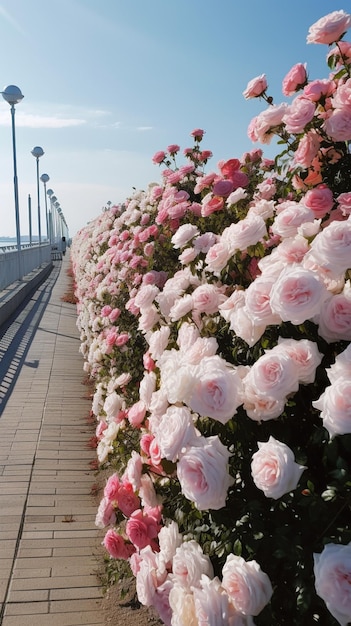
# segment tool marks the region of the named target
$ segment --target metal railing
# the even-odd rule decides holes
[[[6,245],[0,248],[0,290],[6,289],[11,284],[18,280],[22,279],[29,274],[35,269],[52,262],[52,256],[51,243],[36,245],[23,244],[19,253],[17,246]]]

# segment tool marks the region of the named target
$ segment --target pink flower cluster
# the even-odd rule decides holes
[[[337,191],[325,175],[327,168],[339,166],[351,142],[351,78],[340,69],[351,52],[340,40],[350,24],[351,16],[337,10],[310,28],[309,43],[338,43],[333,53],[339,72],[326,80],[308,81],[306,65],[296,64],[283,80],[283,94],[295,97],[290,104],[271,104],[265,74],[251,81],[243,95],[247,98],[262,97],[270,106],[250,123],[249,137],[266,145],[276,134],[294,146],[286,183],[259,149],[218,163],[216,171],[205,173],[203,167],[212,153],[199,147],[205,134],[201,128],[191,132],[195,146],[184,151],[186,163],[178,167],[174,161],[181,148],[175,143],[154,155],[153,162],[166,165],[160,184],[153,184],[144,192],[137,192],[120,207],[113,207],[76,235],[72,252],[85,371],[96,381],[92,410],[97,419],[98,460],[103,464],[114,455],[120,442],[137,441],[121,478],[115,473],[108,479],[96,518],[97,527],[108,528],[103,543],[112,558],[129,559],[136,581],[140,603],[155,606],[165,624],[217,623],[215,616],[223,615],[218,624],[250,624],[272,598],[272,583],[255,560],[247,561],[233,552],[223,559],[222,580],[214,574],[211,560],[191,533],[184,540],[175,521],[167,519],[162,504],[176,484],[178,497],[197,515],[213,511],[226,511],[231,498],[244,481],[260,497],[274,501],[298,493],[310,468],[299,460],[298,445],[272,435],[270,427],[290,421],[289,410],[298,394],[319,384],[321,370],[331,383],[308,406],[316,429],[325,430],[330,440],[351,433],[350,343],[351,339],[351,191]],[[243,481],[235,446],[238,424],[245,423],[249,433],[260,427],[265,434],[250,444],[250,470]],[[316,556],[316,588],[332,614],[339,615],[324,582],[326,567]],[[323,359],[330,345],[334,361],[325,371]]]

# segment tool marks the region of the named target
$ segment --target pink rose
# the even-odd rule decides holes
[[[233,480],[228,472],[228,461],[230,454],[217,436],[205,438],[200,436],[197,440],[196,444],[189,447],[179,460],[177,467],[177,473],[183,495],[195,504],[199,510],[216,510],[224,508],[227,496],[227,491]]]
[[[129,334],[125,332],[126,333],[121,333],[117,338],[116,342],[116,346],[120,347],[125,345],[129,340]]]
[[[136,428],[140,426],[144,419],[146,412],[146,407],[143,401],[140,400],[129,408],[127,414],[129,423]]]
[[[322,337],[329,343],[340,341],[351,341],[351,300],[342,293],[334,295],[326,301],[320,311],[319,320],[318,334]]]
[[[246,88],[243,93],[244,98],[247,99],[258,97],[262,96],[266,91],[268,86],[265,74],[260,75],[254,78],[248,83]]]
[[[334,63],[334,67],[339,67],[344,65],[344,63],[349,64],[351,63],[351,43],[344,41],[339,41],[337,46],[330,50],[327,56],[327,61],[329,66],[329,59],[333,59]]]
[[[341,626],[347,626],[350,620],[351,610],[351,588],[350,584],[351,574],[351,542],[347,545],[328,543],[320,554],[314,553],[314,564],[315,586],[317,595],[323,599],[329,611]]]
[[[310,27],[307,38],[307,43],[317,43],[329,45],[340,40],[348,29],[351,23],[351,15],[347,14],[342,10],[338,11],[335,11],[321,18]]]
[[[283,122],[285,123],[286,129],[289,133],[298,134],[304,132],[306,126],[314,117],[316,105],[304,96],[297,96],[292,103],[283,118]]]
[[[336,435],[351,434],[351,382],[349,378],[340,377],[331,385],[327,387],[325,391],[318,400],[312,403],[314,407],[321,411],[320,417],[322,418],[324,426],[332,439]]]
[[[335,84],[332,80],[324,79],[318,79],[308,83],[304,88],[303,93],[305,97],[313,102],[318,103],[320,100],[325,101],[325,99],[333,94],[336,88]]]
[[[159,151],[155,153],[152,159],[153,163],[157,164],[161,164],[164,160],[166,157],[166,155],[164,151]]]
[[[323,128],[327,134],[332,140],[337,141],[349,141],[351,138],[351,107],[346,107],[334,110],[330,116],[326,120],[323,126]]]
[[[307,79],[306,64],[298,63],[292,67],[283,80],[282,87],[282,91],[285,96],[290,96],[303,87],[306,83]]]
[[[308,168],[317,154],[322,140],[321,136],[313,129],[305,134],[301,139],[298,145],[297,149],[294,154],[294,163],[301,166],[301,167]]]
[[[288,110],[288,106],[285,102],[279,105],[272,105],[253,119],[250,124],[248,130],[248,136],[253,141],[259,141],[264,144],[269,144],[277,128],[282,125],[284,116]]]
[[[116,516],[114,507],[111,501],[107,497],[103,497],[100,502],[96,516],[95,521],[95,525],[99,528],[104,528],[107,526],[116,522]]]
[[[150,545],[153,549],[157,547],[155,540],[157,537],[160,527],[158,521],[153,515],[149,515],[141,510],[136,510],[131,515],[126,525],[126,534],[134,546],[139,549],[145,548],[146,546]]]
[[[215,182],[212,191],[215,196],[228,197],[233,190],[234,186],[232,181],[227,179],[223,179]]]
[[[116,473],[112,475],[108,478],[108,479],[104,489],[104,495],[109,501],[118,503],[117,502],[118,496],[118,491],[121,485],[120,480],[117,474]]]
[[[197,141],[201,141],[202,138],[205,133],[205,131],[201,129],[195,129],[189,134]]]
[[[306,468],[296,463],[291,449],[283,443],[270,436],[268,443],[258,442],[258,451],[253,454],[251,465],[251,472],[253,480],[257,488],[263,491],[266,497],[278,499],[287,493],[296,489],[297,485],[302,473]]]
[[[133,552],[135,552],[135,548],[131,545],[126,543],[122,536],[118,534],[115,530],[109,529],[104,537],[103,544],[109,553],[112,558],[128,560]]]
[[[228,594],[230,599],[237,611],[245,615],[251,616],[258,615],[268,603],[273,593],[273,589],[267,574],[262,571],[258,563],[253,560],[246,562],[243,558],[229,553],[222,571],[222,586]]]
[[[341,211],[344,216],[350,216],[351,214],[351,192],[347,192],[340,194],[336,199],[336,200]]]
[[[176,144],[172,144],[167,147],[167,151],[172,155],[176,154],[180,149],[180,146]]]
[[[118,507],[123,514],[128,517],[135,511],[140,508],[140,500],[136,494],[134,493],[132,484],[126,481],[124,481],[121,485],[118,491]]]
[[[320,282],[314,272],[304,269],[299,266],[288,267],[282,271],[271,292],[271,305],[272,311],[278,314],[283,321],[289,321],[294,325],[302,324],[307,320],[311,319],[320,312],[323,303],[326,299],[328,294],[322,282]]]
[[[203,198],[202,203],[201,216],[206,217],[210,215],[215,212],[222,210],[224,206],[224,202],[223,197],[216,196],[212,196],[212,194],[208,194]]]
[[[234,175],[236,174],[240,167],[240,163],[239,159],[234,158],[226,161],[221,161],[218,163],[218,167],[223,177],[232,180]]]
[[[105,305],[101,310],[101,316],[104,317],[108,317],[110,314],[112,310],[112,307],[108,305]]]
[[[331,190],[324,184],[322,184],[308,191],[307,192],[301,202],[308,208],[313,212],[315,218],[318,219],[323,218],[326,214],[330,212],[333,207],[334,203],[333,195]]]
[[[121,313],[120,309],[119,308],[115,308],[110,312],[109,316],[109,320],[113,323],[118,319]]]

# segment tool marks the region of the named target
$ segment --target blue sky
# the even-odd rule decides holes
[[[151,160],[154,153],[175,142],[183,149],[192,145],[189,133],[198,126],[206,131],[202,147],[213,151],[214,156],[207,166],[207,171],[213,171],[219,159],[239,157],[253,146],[247,136],[247,128],[251,118],[266,107],[261,101],[245,101],[242,93],[250,79],[263,73],[267,76],[270,94],[276,103],[286,100],[281,93],[281,81],[296,62],[307,62],[310,79],[327,77],[326,46],[306,44],[308,29],[314,22],[334,10],[349,10],[348,1],[341,4],[328,0],[296,0],[292,2],[276,0],[245,0],[53,0],[0,0],[0,89],[11,84],[19,86],[25,97],[16,107],[16,137],[21,233],[28,233],[28,194],[32,197],[34,235],[37,231],[36,163],[30,152],[34,146],[41,146],[46,154],[40,159],[40,174],[47,173],[50,177],[49,184],[59,201],[72,235],[99,214],[108,201],[118,203],[150,182],[160,180],[159,168]],[[11,122],[9,105],[1,98],[0,105],[0,235],[15,235]],[[42,225],[45,221],[44,189],[41,184]]]

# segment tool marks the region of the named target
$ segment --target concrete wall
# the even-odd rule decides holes
[[[52,261],[49,262],[34,270],[22,279],[23,280],[16,281],[0,292],[0,326],[6,322],[8,318],[12,315],[21,304],[25,298],[35,291],[40,285],[49,275],[53,267]]]

